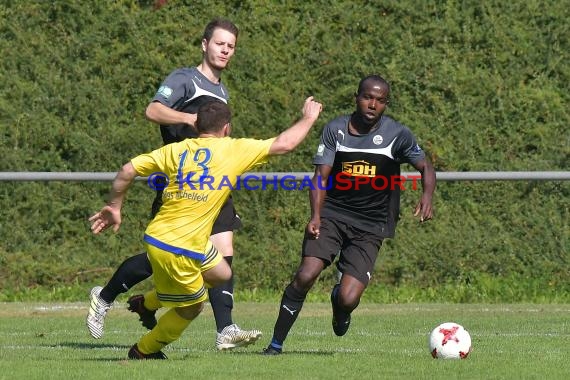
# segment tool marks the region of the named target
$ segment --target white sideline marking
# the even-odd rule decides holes
[[[44,332],[34,331],[21,332],[23,331],[13,332],[4,332],[0,331],[0,337],[37,336],[37,335],[50,336],[76,336],[76,332],[71,330],[59,330],[55,331],[48,331]],[[111,329],[107,330],[106,328],[105,333],[106,335],[127,336],[131,336],[134,334],[141,333],[137,330],[129,330],[127,329],[123,330]],[[5,347],[0,344],[0,347]],[[92,341],[95,342],[95,340]]]
[[[48,311],[67,310],[77,310],[84,309],[88,308],[88,305],[79,305],[59,304],[60,305],[56,304],[57,305],[43,306],[37,306],[32,308],[32,310],[41,311]]]
[[[44,345],[28,345],[30,346],[22,345],[13,345],[11,346],[0,346],[6,349],[23,350],[36,350],[40,349],[47,350],[70,350],[70,348],[62,345],[42,346]],[[103,348],[92,349],[95,350],[100,350],[104,351],[108,350],[113,351],[121,351],[121,352],[125,351],[125,347],[111,346],[101,347]]]
[[[453,306],[457,310],[465,312],[489,312],[493,313],[500,312],[534,312],[536,313],[545,311],[543,307],[538,306],[525,308],[523,307],[518,307],[512,308],[507,306],[494,308],[486,307],[481,307],[476,305],[462,304],[455,305],[444,305],[447,306]],[[426,304],[424,305],[418,306],[408,309],[411,310],[420,312],[435,311],[433,312],[441,311],[441,305],[434,306],[432,305]],[[570,309],[564,305],[560,305],[559,307],[552,307],[555,305],[546,305],[549,312],[570,312]],[[359,308],[366,308],[365,304]]]

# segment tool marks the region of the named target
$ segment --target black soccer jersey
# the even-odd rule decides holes
[[[196,68],[183,68],[173,71],[163,82],[159,88],[152,101],[157,101],[177,111],[189,113],[197,113],[198,108],[203,104],[212,100],[218,100],[228,103],[229,99],[229,94],[225,86],[221,83],[213,83],[207,78]],[[176,125],[161,125],[160,128],[164,144],[181,141],[187,138],[193,138],[197,137],[196,131],[184,124]]]
[[[377,233],[383,237],[393,237],[399,214],[400,190],[401,186],[411,190],[411,183],[400,178],[400,164],[405,163],[415,163],[425,158],[425,154],[418,145],[414,136],[408,128],[387,116],[382,116],[379,122],[379,126],[366,135],[355,135],[350,133],[348,128],[350,115],[344,115],[333,120],[324,127],[319,146],[313,161],[315,165],[324,164],[332,167],[321,216],[343,221],[366,231]]]

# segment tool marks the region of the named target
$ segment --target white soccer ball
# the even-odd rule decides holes
[[[433,358],[448,359],[465,359],[471,351],[471,337],[467,330],[465,330],[463,326],[453,322],[445,322],[433,329],[429,337],[429,348]]]

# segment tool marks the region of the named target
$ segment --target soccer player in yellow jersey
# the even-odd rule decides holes
[[[227,263],[213,247],[208,239],[214,222],[222,206],[237,183],[240,175],[257,165],[266,162],[268,156],[288,153],[297,147],[304,139],[319,116],[322,105],[309,96],[304,103],[302,117],[288,129],[274,138],[263,140],[230,138],[231,126],[231,112],[225,103],[217,101],[207,103],[199,108],[196,125],[200,137],[167,145],[150,153],[137,156],[123,166],[114,180],[107,205],[90,218],[92,232],[97,234],[111,227],[117,233],[121,223],[121,208],[127,191],[136,176],[152,177],[158,175],[166,177],[168,183],[164,190],[164,203],[157,215],[148,225],[144,237],[144,245],[153,269],[155,289],[145,294],[145,307],[156,310],[161,307],[170,308],[158,321],[157,325],[129,350],[128,357],[132,359],[166,359],[162,348],[179,338],[190,322],[200,314],[207,296],[206,287],[215,286],[231,277],[231,269]]]

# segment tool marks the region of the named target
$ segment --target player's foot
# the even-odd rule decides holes
[[[144,305],[144,295],[140,294],[129,297],[127,302],[129,306],[128,305],[128,310],[135,313],[139,314],[139,319],[143,326],[148,329],[151,330],[156,326],[157,322],[155,314],[157,312],[152,310],[147,309]]]
[[[282,352],[282,350],[274,347],[270,344],[269,346],[263,349],[262,354],[263,355],[269,355],[267,356],[276,355],[280,355]]]
[[[217,350],[230,350],[234,348],[247,346],[257,341],[262,335],[261,331],[257,330],[241,330],[238,325],[234,324],[226,327],[221,331],[223,332],[217,334],[216,345]]]
[[[158,359],[160,360],[167,359],[167,356],[161,351],[154,353],[149,354],[145,354],[139,351],[137,344],[136,344],[131,347],[131,348],[128,353],[128,358],[131,359],[137,360]]]
[[[341,336],[345,335],[349,328],[351,320],[351,314],[344,311],[339,308],[336,304],[337,294],[341,285],[337,284],[333,287],[330,298],[331,300],[333,314],[332,323],[333,330],[336,335]]]
[[[108,303],[101,299],[100,294],[102,287],[97,285],[96,287],[92,288],[90,294],[90,305],[88,313],[86,319],[86,324],[92,337],[96,339],[101,338],[103,334],[104,324],[104,319],[107,312],[111,307],[113,305]]]

